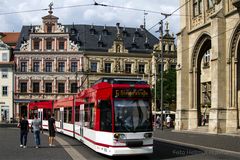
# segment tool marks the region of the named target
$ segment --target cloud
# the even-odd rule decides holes
[[[76,7],[61,9],[54,9],[54,15],[59,17],[59,22],[63,24],[83,24],[110,25],[114,25],[118,22],[123,26],[138,27],[143,24],[144,15],[144,11],[137,11],[120,8],[116,8],[97,6],[89,6],[83,7]],[[40,25],[43,16],[47,15],[47,10],[14,14],[8,14],[2,15],[1,13],[17,12],[19,11],[34,10],[47,9],[49,4],[53,1],[54,5],[54,8],[79,5],[86,4],[93,4],[94,0],[40,0],[36,1],[30,0],[1,0],[0,13],[0,19],[1,23],[0,27],[0,31],[16,31],[20,32],[22,25]],[[175,10],[178,6],[179,0],[160,0],[130,0],[120,0],[116,1],[108,0],[95,0],[99,3],[105,4],[113,6],[118,6],[139,9],[155,11],[160,12],[170,13]],[[150,28],[157,23],[163,18],[160,14],[150,13],[146,16],[146,29]],[[178,33],[179,23],[179,16],[173,16],[168,19],[170,26],[171,32]],[[150,31],[157,36],[158,36],[155,32],[159,26],[157,26]]]

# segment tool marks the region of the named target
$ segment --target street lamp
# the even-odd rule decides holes
[[[161,87],[160,96],[161,114],[161,130],[163,130],[163,63],[164,65],[163,51],[164,47],[163,49],[163,21],[169,16],[171,16],[171,14],[160,13],[162,14],[160,15],[166,16],[159,22],[160,26],[159,30],[161,38],[161,58],[160,56],[161,60],[161,71],[160,75],[161,74],[160,78],[161,82],[160,80],[161,85],[160,83]],[[157,107],[156,103],[157,99],[156,101],[156,89],[157,87],[156,88],[157,83],[156,85],[157,81],[156,72],[155,70],[155,104]],[[158,61],[159,56],[157,59]]]

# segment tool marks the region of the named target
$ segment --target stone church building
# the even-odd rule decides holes
[[[176,125],[175,130],[197,130],[200,128],[205,128],[208,133],[239,133],[240,122],[240,63],[238,62],[240,58],[240,41],[240,23],[239,18],[240,0],[189,0],[180,0],[180,6],[184,5],[180,11],[180,15],[188,15],[186,16],[181,16],[181,29],[179,34],[178,32],[177,49],[178,54],[177,61],[177,106]]]

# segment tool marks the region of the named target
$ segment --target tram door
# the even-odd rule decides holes
[[[60,108],[60,127],[61,133],[63,131],[63,127],[64,117],[64,108],[62,108],[64,107]]]
[[[83,134],[84,120],[84,104],[81,104],[80,107],[80,133],[81,137],[85,137],[84,136]],[[81,139],[82,139],[83,138],[81,138]]]
[[[38,119],[42,120],[41,121],[41,125],[44,125],[43,124],[43,109],[38,109]],[[43,126],[41,126],[41,127],[42,127]]]

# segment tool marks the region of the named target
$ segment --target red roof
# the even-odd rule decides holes
[[[4,32],[2,33],[3,35],[2,41],[12,47],[15,48],[16,45],[19,37],[20,36],[20,32]]]

